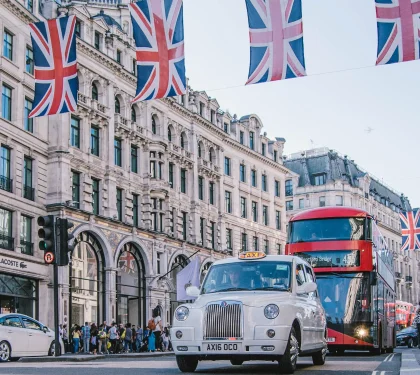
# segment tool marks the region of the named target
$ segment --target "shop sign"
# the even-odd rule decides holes
[[[4,266],[10,268],[16,269],[20,269],[22,270],[27,268],[28,267],[25,261],[16,260],[9,258],[0,256],[0,266]]]
[[[4,256],[0,253],[0,269],[5,269],[3,270],[11,271],[27,273],[35,274],[39,275],[43,277],[48,277],[48,268],[45,264],[32,263],[34,262]]]

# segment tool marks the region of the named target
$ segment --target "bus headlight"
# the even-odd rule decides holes
[[[270,304],[266,306],[264,310],[264,314],[267,319],[275,319],[279,314],[279,308],[277,305],[273,304]]]
[[[175,316],[178,321],[184,321],[188,318],[189,314],[189,310],[188,308],[184,306],[181,306],[177,308],[175,312]]]
[[[368,330],[362,327],[361,327],[356,330],[356,335],[361,338],[366,337],[368,334]]]

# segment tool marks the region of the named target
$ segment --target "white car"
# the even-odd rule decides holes
[[[55,351],[55,333],[46,326],[32,318],[26,315],[10,313],[12,314],[0,314],[0,362],[4,362],[9,360],[13,361],[17,361],[20,357],[54,355]],[[63,353],[63,344],[60,338],[60,346]]]
[[[174,321],[171,331],[171,337],[179,369],[183,372],[194,372],[199,360],[230,360],[233,365],[241,365],[244,361],[257,360],[278,361],[280,373],[294,373],[298,356],[311,356],[315,365],[324,365],[327,349],[326,316],[318,296],[314,273],[310,265],[299,257],[280,255],[268,255],[258,252],[241,253],[238,258],[230,258],[215,262],[210,268],[200,290],[196,287],[187,287],[187,295],[197,298],[194,303],[187,303],[178,307],[174,314]]]

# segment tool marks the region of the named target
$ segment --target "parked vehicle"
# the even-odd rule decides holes
[[[408,346],[408,348],[411,348],[418,345],[418,332],[416,327],[412,326],[410,326],[398,332],[396,336],[397,344],[397,346]]]
[[[13,361],[18,361],[21,357],[36,356],[54,355],[55,351],[55,333],[45,325],[27,315],[13,314],[0,314],[0,362]],[[60,343],[61,351],[64,351],[63,343],[60,338]]]

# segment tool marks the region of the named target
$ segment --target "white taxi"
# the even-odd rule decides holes
[[[327,350],[325,313],[318,297],[314,273],[310,265],[300,258],[294,256],[276,255],[268,255],[258,252],[241,253],[237,258],[228,258],[214,263],[210,268],[201,288],[193,287],[187,288],[187,295],[197,298],[194,303],[187,303],[178,307],[174,314],[174,321],[171,331],[171,337],[179,369],[183,372],[194,372],[200,360],[230,360],[233,365],[242,365],[243,361],[257,360],[278,361],[280,372],[292,374],[295,370],[298,356],[312,356],[314,365],[324,365]]]

